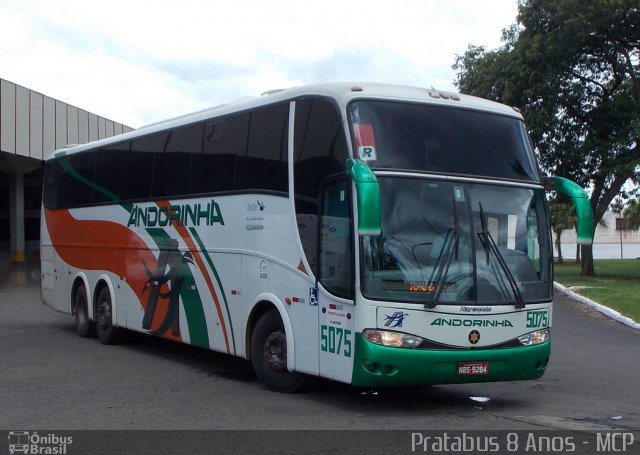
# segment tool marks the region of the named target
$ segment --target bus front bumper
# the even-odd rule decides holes
[[[422,350],[386,347],[369,342],[360,334],[356,334],[352,383],[356,386],[404,386],[528,380],[537,379],[544,374],[549,360],[550,352],[550,341],[535,346],[493,349],[469,350]],[[458,374],[460,362],[478,362],[488,366],[487,371],[482,374]]]

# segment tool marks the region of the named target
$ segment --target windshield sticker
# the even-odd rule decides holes
[[[371,146],[360,146],[359,148],[358,146],[358,151],[359,159],[363,161],[373,161],[377,160],[375,147]]]
[[[363,161],[373,161],[377,159],[376,152],[376,146],[374,132],[372,124],[353,124],[356,145],[359,159]]]

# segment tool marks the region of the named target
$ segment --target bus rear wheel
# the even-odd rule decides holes
[[[251,360],[257,376],[269,389],[280,392],[293,393],[302,389],[307,379],[306,375],[298,372],[291,372],[287,370],[287,354],[286,337],[283,324],[277,309],[272,309],[261,316],[256,325],[251,337]]]
[[[96,304],[95,321],[98,340],[103,344],[114,344],[118,342],[119,336],[118,329],[113,325],[111,296],[108,288],[105,285],[99,292]]]
[[[74,301],[74,314],[75,328],[76,332],[80,337],[87,338],[95,336],[95,326],[88,316],[88,302],[86,289],[84,285],[80,285],[75,292]]]

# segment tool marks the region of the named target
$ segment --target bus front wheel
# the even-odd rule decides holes
[[[95,321],[97,334],[99,341],[103,344],[115,344],[118,340],[118,329],[113,325],[112,310],[112,303],[110,293],[108,288],[105,285],[99,292],[96,304]]]
[[[277,309],[272,309],[263,315],[258,321],[252,334],[251,343],[251,360],[257,376],[269,389],[281,392],[292,393],[300,390],[304,385],[307,379],[305,375],[297,372],[290,372],[287,368],[287,351],[285,330]]]
[[[80,285],[77,289],[74,298],[74,314],[75,328],[76,332],[80,337],[87,338],[95,336],[95,326],[88,316],[88,302],[86,289],[84,285]]]

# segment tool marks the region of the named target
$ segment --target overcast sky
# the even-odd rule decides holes
[[[206,0],[101,0],[1,0],[0,5],[0,77],[124,124],[135,127],[230,101],[243,96],[257,96],[267,90],[305,84],[336,81],[366,81],[394,83],[452,90],[455,74],[451,68],[457,54],[463,54],[469,44],[498,48],[502,29],[515,22],[518,0]]]

